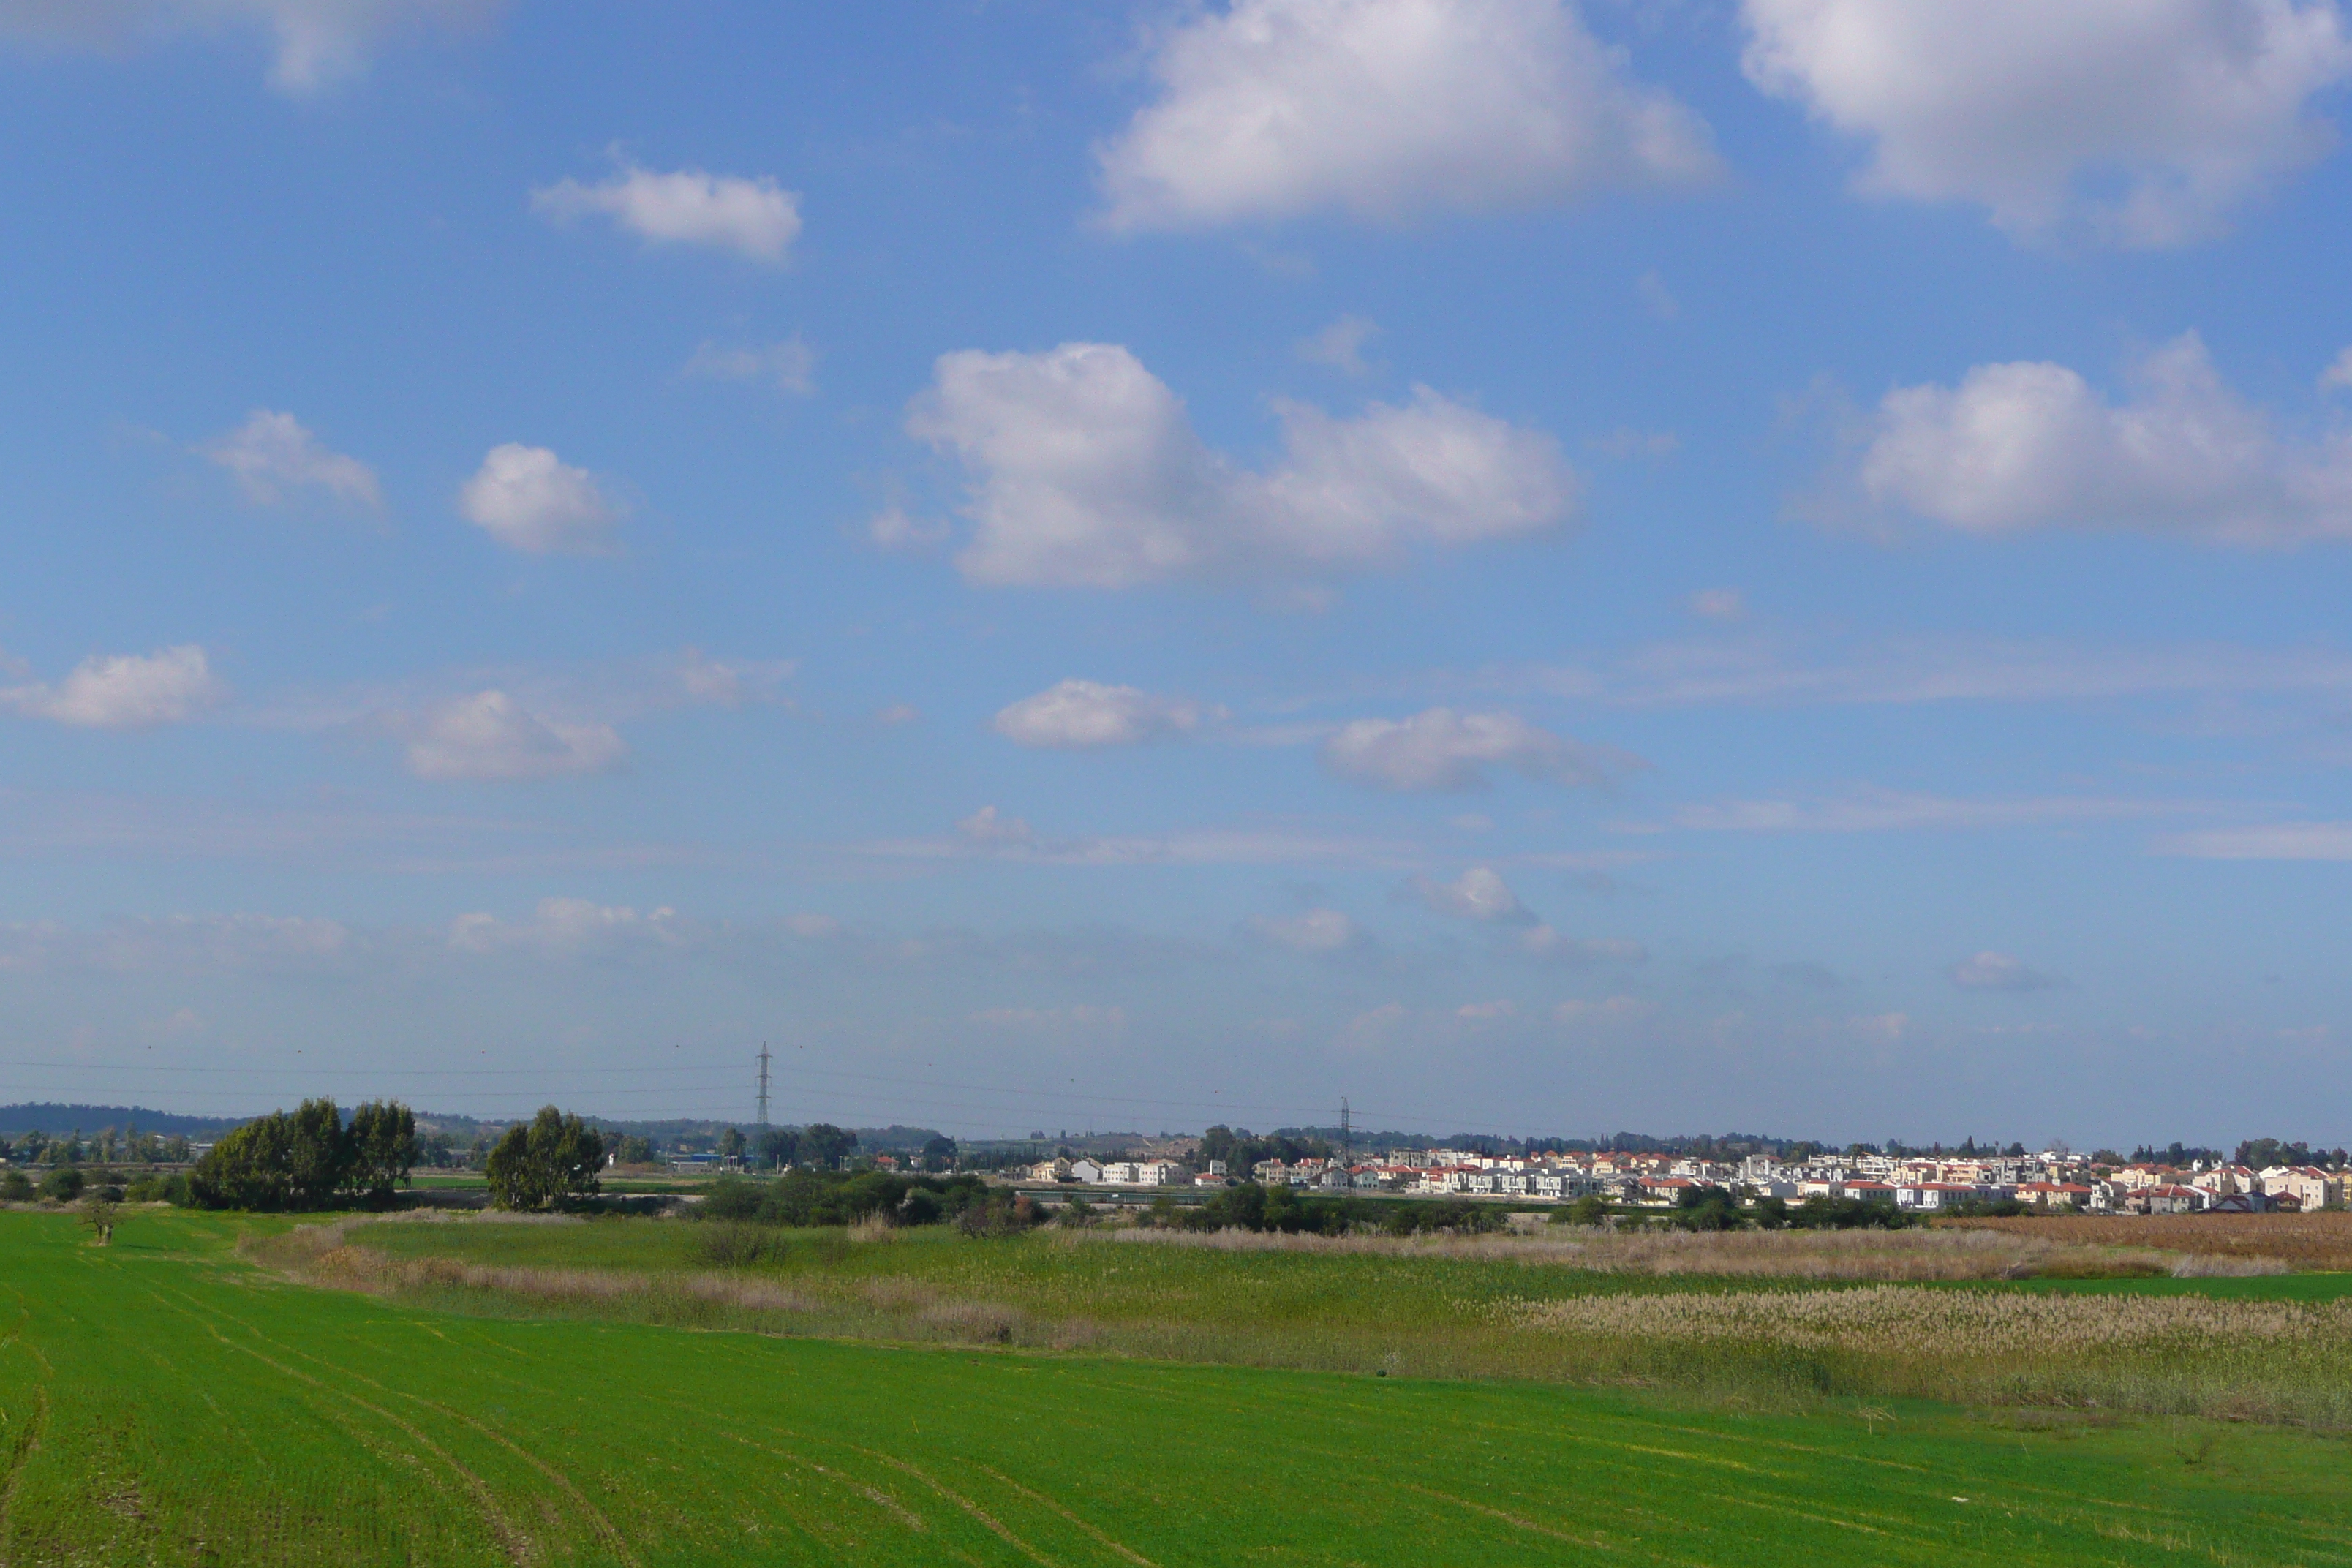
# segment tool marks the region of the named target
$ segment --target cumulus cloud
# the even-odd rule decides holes
[[[194,644],[159,649],[152,655],[92,656],[55,684],[37,682],[0,689],[0,709],[76,727],[109,729],[141,729],[185,721],[226,700],[227,689],[212,672],[205,649]]]
[[[2277,543],[2352,534],[2352,436],[2301,443],[2279,435],[2269,417],[2221,383],[2199,336],[2191,332],[2161,348],[2135,368],[2129,399],[2113,404],[2068,367],[2048,363],[2013,363],[1976,366],[1956,386],[1900,387],[1885,397],[1855,472],[1869,501],[1977,533],[1996,533],[2057,525],[2179,531],[2236,543]]]
[[[1969,991],[2020,993],[2063,986],[2068,983],[2061,976],[2034,969],[2015,957],[1987,950],[1949,966],[1945,973],[1955,986]]]
[[[1415,881],[1414,890],[1423,902],[1439,912],[1484,922],[1534,926],[1537,919],[1496,871],[1486,867],[1475,867],[1449,884],[1424,878]]]
[[[1349,722],[1324,742],[1323,763],[1340,777],[1402,792],[1459,791],[1486,785],[1491,769],[1507,768],[1529,777],[1566,785],[1601,784],[1638,760],[1605,749],[1588,746],[1543,731],[1507,712],[1462,714],[1440,706],[1402,721],[1370,719]]]
[[[731,381],[766,381],[782,392],[800,396],[814,395],[817,353],[797,334],[786,341],[760,347],[726,347],[708,341],[699,345],[683,370],[687,376]]]
[[[1296,952],[1312,954],[1328,954],[1361,948],[1369,943],[1369,935],[1359,923],[1340,910],[1319,909],[1287,917],[1255,917],[1249,922],[1253,930],[1267,940]]]
[[[508,442],[488,451],[479,470],[460,489],[460,513],[502,544],[525,553],[610,554],[617,549],[613,536],[623,513],[592,473],[562,463],[552,450]]]
[[[1760,89],[1801,103],[1815,119],[1873,144],[1861,188],[1878,195],[1981,204],[2006,231],[2031,237],[2077,226],[2120,244],[2160,247],[2211,233],[2231,209],[2315,158],[2332,142],[2332,130],[2308,111],[2311,100],[2352,74],[2352,48],[2336,0],[1744,0],[1747,75]]]
[[[255,409],[242,426],[201,448],[205,457],[234,476],[246,497],[256,505],[278,505],[294,493],[317,493],[344,504],[372,510],[382,509],[383,497],[375,472],[360,459],[332,452],[290,414]]]
[[[1106,224],[1118,230],[1190,228],[1332,211],[1392,223],[1432,209],[1480,210],[1555,201],[1604,187],[1685,184],[1710,177],[1718,167],[1705,123],[1672,97],[1632,80],[1620,56],[1593,39],[1570,0],[1234,0],[1228,9],[1203,11],[1161,36],[1149,65],[1160,91],[1119,135],[1097,150]]]
[[[798,194],[782,190],[773,179],[713,175],[695,168],[664,174],[626,163],[607,180],[590,185],[569,178],[531,193],[533,210],[558,222],[601,216],[651,243],[702,245],[729,250],[770,264],[782,264],[802,227]]]
[[[1160,738],[1184,736],[1224,716],[1224,710],[1185,699],[1157,696],[1129,686],[1116,686],[1070,678],[1047,689],[1007,706],[996,715],[992,725],[1001,735],[1027,747],[1061,749],[1093,749],[1130,745]]]
[[[451,700],[394,722],[405,734],[406,766],[418,778],[439,781],[520,781],[612,771],[625,760],[627,748],[611,724],[570,723],[532,714],[504,691],[493,689]]]
[[[0,37],[47,44],[113,49],[187,34],[228,29],[258,29],[273,46],[272,85],[289,94],[305,95],[364,73],[376,44],[389,37],[429,23],[458,27],[488,18],[502,8],[504,0],[0,0]]]
[[[2319,378],[2322,389],[2337,389],[2352,387],[2352,347],[2346,347],[2330,363]]]
[[[1377,324],[1366,319],[1350,315],[1342,317],[1316,334],[1297,342],[1295,352],[1304,361],[1323,365],[1354,376],[1369,375],[1373,368],[1363,357],[1362,350],[1381,331]]]
[[[1579,483],[1550,437],[1496,418],[1421,386],[1405,405],[1373,405],[1350,420],[1296,404],[1276,404],[1286,448],[1280,463],[1264,473],[1241,468],[1201,442],[1179,397],[1122,346],[1070,342],[1045,353],[959,352],[938,360],[934,384],[909,409],[909,434],[958,458],[969,478],[967,511],[975,527],[958,564],[978,584],[1124,588],[1170,581],[1315,576],[1396,563],[1412,545],[1456,546],[1545,531],[1569,520]]]
[[[541,900],[529,921],[505,922],[488,913],[460,914],[450,925],[446,940],[451,949],[483,954],[521,950],[556,956],[580,953],[622,942],[651,940],[672,945],[678,940],[675,910],[665,906],[642,916],[634,908],[600,905],[583,899],[554,897]]]

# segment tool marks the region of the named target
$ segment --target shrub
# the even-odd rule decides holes
[[[191,1202],[188,1177],[184,1173],[175,1173],[169,1175],[151,1173],[134,1178],[124,1190],[123,1201],[134,1203],[165,1202],[187,1207]]]
[[[0,1173],[0,1201],[14,1203],[30,1202],[35,1195],[35,1188],[30,1180],[21,1172],[11,1170]]]
[[[60,1203],[71,1202],[80,1195],[86,1184],[86,1179],[80,1171],[68,1167],[61,1167],[49,1173],[39,1184],[40,1196]]]
[[[1025,1195],[1013,1195],[1000,1191],[988,1193],[978,1202],[965,1206],[957,1222],[965,1234],[977,1237],[999,1237],[1024,1233],[1042,1222],[1042,1211]]]

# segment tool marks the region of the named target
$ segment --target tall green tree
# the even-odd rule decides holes
[[[511,1126],[490,1152],[485,1167],[493,1203],[500,1208],[526,1211],[545,1208],[565,1196],[592,1194],[599,1190],[597,1173],[604,1164],[605,1152],[601,1135],[574,1114],[563,1113],[551,1105],[542,1108],[530,1123]]]
[[[420,1152],[414,1115],[407,1106],[393,1101],[371,1101],[355,1109],[347,1133],[347,1184],[352,1190],[375,1200],[388,1198],[395,1187],[408,1185]]]

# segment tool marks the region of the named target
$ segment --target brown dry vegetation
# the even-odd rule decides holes
[[[2352,1270],[2352,1212],[2307,1214],[2153,1215],[2149,1216],[2022,1216],[1937,1221],[1937,1232],[1991,1232],[2020,1238],[2092,1246],[2141,1247],[2213,1258],[2270,1260],[2298,1270]]]
[[[1572,1231],[1563,1236],[1452,1237],[1326,1237],[1233,1230],[1206,1232],[1130,1228],[1077,1233],[1096,1239],[1238,1252],[1269,1252],[1510,1260],[1532,1267],[1557,1267],[1610,1275],[1811,1279],[1823,1281],[1914,1282],[2284,1272],[2285,1265],[2263,1257],[2230,1258],[2108,1243],[2084,1236],[2018,1235],[1950,1229],[1686,1233]]]

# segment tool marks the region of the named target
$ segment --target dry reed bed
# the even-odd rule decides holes
[[[1593,1295],[1558,1300],[1464,1303],[1462,1308],[1509,1327],[1583,1336],[1742,1342],[1868,1355],[1994,1357],[2061,1354],[2110,1348],[2177,1347],[2187,1351],[2253,1341],[2338,1345],[2352,1338],[2352,1300],[2313,1302],[2223,1300],[2193,1295],[2159,1297],[1937,1290],[1885,1285],[1861,1289],[1751,1294]]]
[[[2139,1247],[2071,1244],[2042,1236],[1953,1229],[1686,1233],[1579,1231],[1566,1237],[1517,1236],[1408,1237],[1127,1228],[1075,1233],[1077,1237],[1238,1252],[1289,1252],[1481,1260],[1502,1259],[1606,1274],[1894,1282],[1995,1280],[2041,1276],[2189,1275],[2282,1272],[2284,1267],[2268,1259],[2231,1259]]]
[[[2140,1247],[2219,1258],[2267,1259],[2297,1270],[2352,1270],[2352,1213],[2163,1215],[2158,1216],[2023,1216],[1937,1221],[1936,1234],[1998,1234],[2016,1237],[2104,1246]]]

